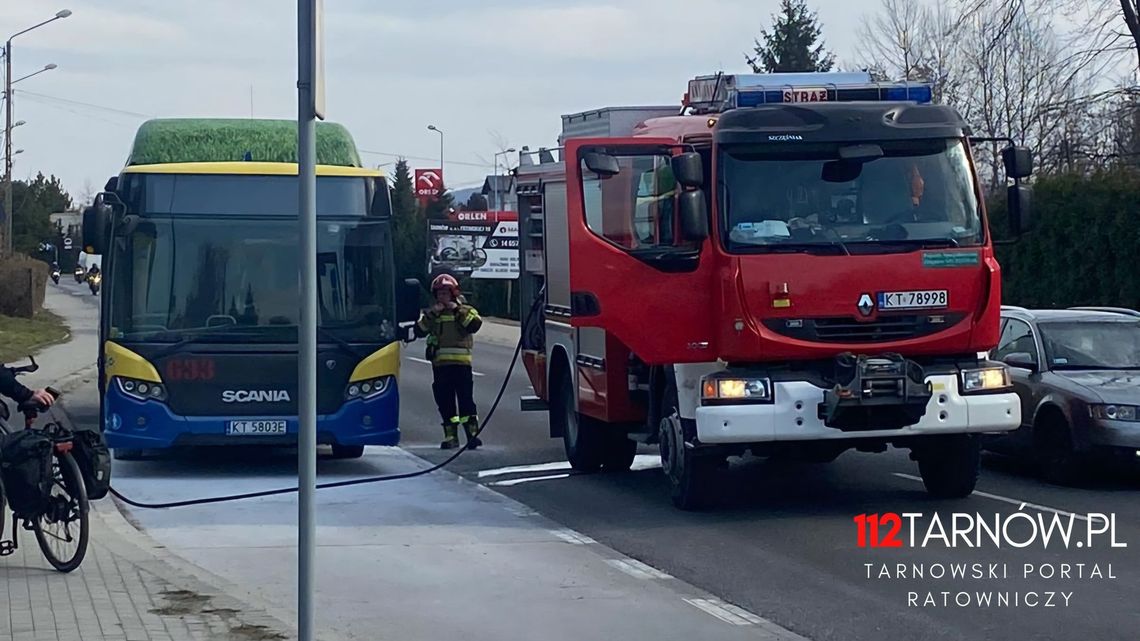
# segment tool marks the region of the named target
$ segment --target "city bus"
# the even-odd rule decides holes
[[[140,126],[124,169],[109,182],[83,220],[84,251],[103,255],[104,293],[101,299],[99,377],[102,427],[117,459],[139,458],[149,451],[185,446],[247,444],[288,445],[297,443],[298,335],[300,312],[297,137],[295,121],[158,118]],[[398,445],[400,348],[408,326],[416,320],[419,291],[414,281],[397,283],[394,270],[389,183],[381,171],[362,167],[353,139],[343,126],[322,121],[317,127],[316,183],[318,252],[318,439],[338,458],[360,458],[366,445]]]

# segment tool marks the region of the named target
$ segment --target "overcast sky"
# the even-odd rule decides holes
[[[425,128],[432,123],[444,131],[448,184],[460,186],[477,182],[490,172],[497,131],[510,147],[554,145],[562,114],[601,106],[627,104],[677,104],[690,77],[719,70],[746,71],[742,53],[779,5],[777,0],[524,0],[436,0],[432,2],[390,2],[382,0],[326,0],[327,118],[346,124],[362,150],[406,155],[414,166],[433,166],[439,154],[439,136]],[[147,117],[248,117],[251,112],[258,117],[296,118],[296,2],[285,0],[0,0],[0,39],[67,9],[74,14],[14,39],[13,59],[17,78],[55,62],[58,68],[16,84],[15,118],[28,123],[13,132],[14,147],[27,150],[16,158],[15,175],[19,180],[40,171],[58,174],[75,197],[84,194],[86,184],[96,188],[121,169],[137,126]],[[854,26],[864,1],[816,0],[829,45],[845,58],[852,52]],[[365,153],[366,164],[393,163],[395,157]],[[88,103],[122,111],[107,111],[76,103]]]

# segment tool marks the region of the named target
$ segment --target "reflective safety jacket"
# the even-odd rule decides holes
[[[473,335],[481,328],[482,321],[476,309],[465,303],[460,303],[456,309],[437,313],[430,309],[423,311],[415,327],[416,337],[427,337],[427,358],[434,366],[463,365],[470,366],[472,362]]]

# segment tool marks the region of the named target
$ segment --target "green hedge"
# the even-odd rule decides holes
[[[1140,174],[1125,169],[1088,176],[1071,175],[1043,177],[1033,184],[1032,213],[1037,222],[1036,227],[1014,244],[997,247],[997,255],[1003,271],[1003,303],[1038,308],[1053,308],[1083,305],[1119,306],[1140,309]],[[990,203],[991,227],[1000,238],[1008,228],[1005,198],[999,198]]]

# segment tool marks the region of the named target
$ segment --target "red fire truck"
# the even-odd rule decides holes
[[[517,176],[523,267],[520,283],[525,318],[534,299],[542,304],[523,330],[524,361],[536,394],[521,400],[524,410],[549,410],[551,436],[562,438],[574,470],[629,469],[639,443],[657,443],[674,503],[685,510],[707,504],[715,476],[732,455],[784,456],[827,462],[849,449],[880,453],[890,446],[909,449],[930,495],[950,498],[971,494],[979,471],[979,435],[1013,430],[1020,424],[1020,405],[1005,367],[983,357],[999,341],[1000,277],[967,125],[953,108],[932,103],[932,86],[922,83],[875,83],[866,73],[702,76],[690,81],[682,106],[606,108],[565,116],[559,147],[521,154]],[[1026,179],[1032,172],[1032,155],[1011,143],[1000,153],[1006,169],[1011,227],[1016,238],[1029,224]]]

